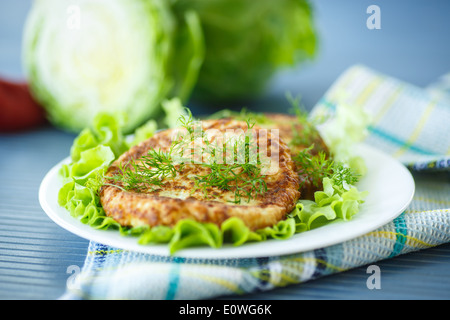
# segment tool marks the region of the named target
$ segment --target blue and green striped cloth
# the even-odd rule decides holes
[[[221,259],[199,259],[151,255],[123,250],[92,242],[90,244],[84,266],[75,279],[68,284],[67,292],[64,298],[87,299],[206,299],[264,291],[280,287],[304,282],[335,273],[370,264],[400,255],[450,242],[450,185],[449,181],[450,161],[450,91],[440,90],[445,83],[425,89],[414,86],[374,71],[364,66],[357,65],[350,68],[331,87],[311,113],[333,113],[344,92],[345,102],[366,110],[374,120],[370,126],[366,143],[385,151],[405,164],[413,173],[416,185],[416,192],[412,203],[399,217],[382,227],[355,239],[320,249],[282,256],[259,258]]]

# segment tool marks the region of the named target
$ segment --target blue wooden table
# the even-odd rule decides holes
[[[448,40],[449,24],[447,14],[450,10],[450,1],[433,1],[433,5],[428,5],[421,1],[376,1],[382,11],[382,30],[369,30],[366,26],[367,15],[366,10],[372,1],[345,1],[335,4],[315,1],[318,28],[321,36],[321,51],[316,60],[302,69],[282,72],[274,81],[265,96],[254,104],[265,110],[273,109],[275,105],[287,108],[284,98],[285,91],[302,94],[307,107],[312,107],[341,72],[354,63],[363,63],[388,74],[421,86],[425,86],[450,70],[450,44]],[[82,267],[87,251],[88,241],[72,234],[58,226],[45,215],[38,202],[38,189],[43,178],[50,168],[67,156],[75,136],[49,126],[45,126],[31,131],[0,136],[0,299],[57,299],[64,293],[67,281],[74,266]],[[369,275],[366,266],[312,281],[268,292],[234,298],[244,299],[450,299],[450,243],[438,247],[404,255],[377,263],[381,271],[381,289],[370,290],[366,284]],[[0,2],[0,76],[20,78],[24,77],[20,59],[22,26],[31,0]]]

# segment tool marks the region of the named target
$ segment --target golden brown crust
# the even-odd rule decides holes
[[[239,217],[250,229],[254,230],[274,225],[291,212],[300,196],[299,187],[300,180],[294,169],[294,164],[291,158],[290,151],[284,141],[273,138],[269,131],[266,139],[258,134],[256,141],[260,146],[264,138],[268,148],[267,155],[279,158],[278,170],[264,177],[267,187],[267,192],[252,199],[248,202],[243,198],[241,203],[237,204],[231,203],[234,198],[234,191],[225,191],[216,187],[209,187],[207,199],[203,190],[196,190],[192,176],[207,173],[209,169],[197,164],[186,164],[175,178],[165,179],[162,187],[155,190],[148,190],[144,192],[126,191],[113,185],[105,184],[100,191],[100,199],[107,216],[111,217],[124,226],[158,225],[173,226],[180,220],[189,218],[201,222],[209,222],[220,225],[227,219],[231,217]],[[171,144],[175,129],[170,129],[158,133],[151,138],[132,148],[111,165],[107,172],[106,176],[114,176],[118,171],[119,162],[125,164],[146,154],[150,148],[159,149],[167,151]],[[240,129],[246,131],[247,123],[228,119],[202,121],[203,130],[215,129],[219,132]]]

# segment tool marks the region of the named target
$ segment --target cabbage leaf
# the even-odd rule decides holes
[[[23,61],[31,91],[36,100],[46,109],[49,119],[53,124],[66,130],[78,133],[86,127],[91,126],[96,115],[103,112],[108,112],[114,115],[125,114],[123,129],[126,133],[130,133],[150,119],[156,117],[161,113],[160,104],[166,98],[179,97],[185,101],[194,87],[203,60],[204,50],[203,35],[199,19],[196,13],[188,10],[175,17],[170,0],[110,0],[106,1],[94,0],[35,0],[27,18],[23,39],[24,49]]]

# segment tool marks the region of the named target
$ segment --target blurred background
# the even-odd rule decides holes
[[[278,69],[275,75],[271,77],[268,85],[259,96],[249,99],[225,102],[212,100],[207,103],[196,103],[194,97],[189,106],[200,112],[210,112],[211,108],[248,106],[253,109],[266,110],[287,110],[288,106],[285,96],[286,91],[303,96],[303,103],[308,109],[312,108],[333,82],[344,70],[354,64],[361,63],[381,72],[398,78],[419,86],[426,86],[450,70],[450,43],[448,35],[450,30],[448,15],[450,11],[450,2],[445,0],[422,1],[418,0],[377,1],[371,0],[347,0],[335,1],[315,0],[310,2],[312,10],[314,29],[317,36],[316,52],[313,59],[304,61],[297,66]],[[22,61],[22,39],[25,20],[32,3],[32,0],[0,1],[0,77],[15,79],[24,79],[25,73]],[[370,15],[366,12],[368,7],[375,4],[381,8],[381,29],[368,30],[366,22]]]

